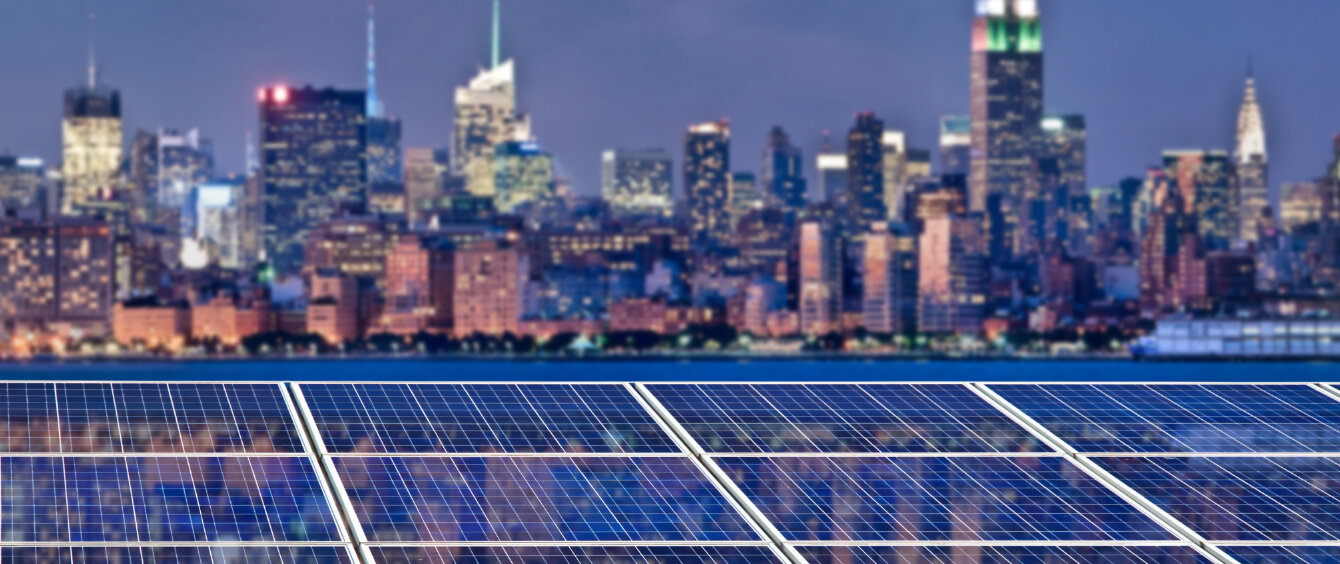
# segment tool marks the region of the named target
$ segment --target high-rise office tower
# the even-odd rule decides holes
[[[347,211],[362,211],[366,196],[366,98],[363,92],[311,88],[293,89],[279,84],[259,91],[262,199],[264,203],[264,252],[278,274],[296,274],[303,265],[303,250],[309,231],[321,223]]]
[[[730,131],[727,119],[691,125],[685,135],[684,172],[684,189],[690,229],[695,244],[701,246],[728,245],[731,237],[731,225],[729,213],[730,197]]]
[[[63,215],[81,215],[84,202],[105,198],[115,189],[122,160],[122,123],[119,91],[99,83],[96,63],[91,46],[87,83],[64,91],[64,113],[62,123],[62,186],[59,210]]]
[[[1043,66],[1042,39],[1037,0],[978,0],[973,25],[970,85],[971,161],[969,184],[971,211],[988,211],[987,217],[994,219],[990,232],[992,237],[1006,239],[990,243],[993,248],[1012,255],[1014,236],[1011,228],[1020,224],[1019,212],[1024,208],[1025,188],[1041,144],[1041,128],[1043,105]],[[999,210],[987,210],[992,195],[1000,195],[993,205]]]
[[[1193,214],[1197,233],[1209,250],[1226,250],[1239,233],[1238,228],[1239,214],[1236,206],[1238,201],[1234,189],[1233,166],[1227,151],[1194,149],[1190,150],[1172,150],[1163,152],[1164,174],[1170,184],[1170,190],[1176,190],[1187,213]]]
[[[44,165],[42,158],[6,155],[0,155],[0,218],[25,214],[38,217],[48,209],[46,200],[47,196]]]
[[[186,237],[195,231],[196,220],[193,208],[188,205],[190,197],[196,187],[214,178],[214,163],[212,146],[209,140],[201,137],[198,130],[194,128],[183,134],[170,130],[159,130],[156,135],[157,156],[156,161],[156,202],[160,211],[167,210],[172,212],[157,218],[161,220],[173,217],[180,218],[179,233]],[[167,227],[173,227],[159,221]]]
[[[397,118],[385,116],[383,106],[376,89],[375,22],[375,15],[373,5],[368,6],[367,50],[367,96],[366,100],[367,132],[367,168],[369,185],[382,184],[400,184],[403,180],[403,162],[401,152],[401,123]]]
[[[980,330],[986,307],[987,266],[981,243],[983,238],[981,219],[973,214],[951,214],[931,215],[922,220],[922,229],[917,242],[918,279],[917,300],[917,326],[919,332],[974,334]]]
[[[861,227],[857,230],[864,231],[871,223],[887,220],[888,216],[885,204],[885,191],[883,171],[883,154],[882,139],[884,131],[883,122],[875,117],[874,112],[857,113],[855,123],[849,131],[846,144],[847,168],[847,197],[852,217]]]
[[[494,147],[506,141],[528,141],[530,136],[528,120],[516,111],[514,60],[500,61],[500,3],[495,0],[493,7],[491,66],[482,70],[464,87],[458,87],[455,92],[455,121],[452,172],[465,179],[466,191],[473,195],[494,197]]]
[[[421,147],[412,147],[405,150],[404,179],[407,218],[413,225],[427,221],[426,206],[440,194],[442,184],[433,148]]]
[[[1264,124],[1261,110],[1257,101],[1253,72],[1249,69],[1245,86],[1244,97],[1238,116],[1234,156],[1239,203],[1239,238],[1252,242],[1257,239],[1257,225],[1265,208],[1270,206],[1268,178],[1268,164]]]
[[[806,181],[803,175],[803,164],[801,152],[798,147],[791,145],[788,135],[780,126],[774,126],[768,134],[760,165],[759,182],[760,190],[765,206],[779,208],[792,215],[806,205]]]
[[[907,161],[908,157],[905,132],[900,131],[884,131],[881,138],[883,186],[883,197],[888,219],[901,220],[905,189],[908,185],[907,168]]]
[[[625,217],[645,216],[656,217],[671,217],[674,210],[673,187],[673,159],[670,153],[662,148],[645,149],[613,149],[602,152],[602,195],[615,215]]]
[[[915,331],[917,270],[915,238],[890,233],[886,224],[878,223],[865,238],[862,274],[862,323],[867,330],[878,333],[909,333]]]
[[[816,155],[816,168],[818,179],[817,193],[810,200],[815,203],[821,203],[839,200],[844,193],[848,182],[848,161],[845,154],[832,152],[825,150]]]
[[[1067,187],[1072,194],[1081,194],[1087,192],[1086,159],[1086,149],[1087,133],[1084,115],[1070,115],[1046,116],[1042,122],[1043,143],[1042,156],[1056,159],[1060,183]]]
[[[799,268],[799,314],[800,332],[809,335],[819,335],[841,330],[842,297],[841,260],[842,244],[830,227],[819,221],[804,221],[800,227]]]
[[[733,224],[749,212],[763,208],[763,199],[759,192],[757,179],[754,173],[748,172],[732,172],[731,177],[731,202],[730,206]]]
[[[503,213],[514,213],[521,205],[538,203],[553,199],[555,195],[554,159],[550,153],[543,152],[537,143],[531,142],[508,141],[497,145],[494,152],[495,191],[494,198],[495,208]]]
[[[940,136],[939,140],[942,175],[969,175],[971,166],[971,118],[966,115],[950,115],[942,117],[940,124]]]

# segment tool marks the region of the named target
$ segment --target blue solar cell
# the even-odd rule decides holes
[[[723,470],[789,541],[850,541],[854,542],[929,541],[1145,541],[1174,540],[1170,533],[1062,457],[853,457],[831,458],[789,457],[741,457],[715,459]]]
[[[301,389],[329,452],[417,453],[422,452],[459,453],[492,452],[608,452],[671,453],[680,449],[625,386],[618,384],[569,385],[565,384],[533,384],[521,385],[383,384],[333,385],[303,385]]]
[[[1340,564],[1340,546],[1333,545],[1325,546],[1295,546],[1222,546],[1222,550],[1242,564]]]
[[[1081,452],[1202,452],[1340,452],[1340,402],[1305,385],[1155,385],[1115,384],[1111,385],[990,385],[991,389]]]
[[[479,458],[420,456],[416,457],[335,457],[335,466],[366,537],[373,542],[538,542],[607,541],[630,542],[684,541],[761,541],[746,521],[689,459],[677,457],[501,457]]]
[[[797,546],[796,550],[811,564],[1063,564],[1209,564],[1213,562],[1190,547],[1178,546],[945,546],[825,546]]]
[[[133,564],[196,564],[213,563],[254,564],[342,564],[355,562],[348,548],[333,546],[187,546],[119,547],[67,546],[14,547],[0,548],[0,564],[70,564],[74,563]]]
[[[715,453],[830,452],[896,453],[915,452],[1012,452],[1037,450],[1039,444],[1028,432],[963,385],[943,384],[920,385],[744,384],[652,384],[647,388],[705,451]]]
[[[0,535],[9,542],[84,543],[111,542],[324,542],[341,540],[339,532],[310,460],[305,457],[0,457],[0,476],[4,494],[0,512]]]
[[[759,546],[607,546],[553,547],[442,546],[391,547],[378,546],[368,549],[375,563],[384,564],[418,562],[477,564],[648,564],[749,564],[781,561],[770,548]]]
[[[1145,457],[1111,458],[1093,458],[1125,483],[1182,522],[1211,541],[1247,541],[1264,543],[1311,540],[1340,541],[1340,458],[1310,457]]]
[[[0,439],[0,452],[49,453],[125,453],[148,452],[201,453],[238,452],[301,452],[305,449],[279,384],[113,383],[0,383],[0,419],[7,427]]]

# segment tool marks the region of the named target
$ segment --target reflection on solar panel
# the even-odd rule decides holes
[[[1306,540],[1340,541],[1340,458],[1308,457],[1257,458],[1253,457],[1171,457],[1133,458],[1094,458],[1096,462],[1109,470],[1126,484],[1211,541],[1247,541],[1264,542]]]
[[[1224,546],[1223,550],[1242,564],[1335,564],[1340,562],[1340,546]]]
[[[625,541],[630,542],[759,540],[745,520],[690,459],[677,457],[507,457],[475,458],[421,457],[336,457],[335,465],[368,541],[388,542],[437,542]]]
[[[906,452],[1003,452],[1036,450],[1036,441],[1025,430],[963,385],[914,385],[691,384],[653,385],[646,387],[704,450],[712,453],[831,452],[901,453]]]
[[[1060,564],[1207,564],[1213,562],[1189,547],[1163,546],[1073,546],[1057,547],[1035,546],[921,546],[796,546],[797,551],[811,564],[1010,564],[1033,563]]]
[[[1167,531],[1061,457],[921,457],[899,458],[867,457],[829,458],[782,457],[778,458],[743,457],[714,459],[788,541],[891,541],[1127,541],[1174,540]]]
[[[1308,386],[1296,385],[990,385],[991,389],[1081,452],[1307,452],[1340,451],[1340,403]]]
[[[303,385],[301,389],[329,452],[365,452],[388,453],[425,452],[454,453],[499,452],[679,452],[678,447],[623,384],[566,385],[496,385],[366,384],[362,385]]]
[[[260,541],[299,542],[340,541],[340,535],[311,463],[307,457],[6,457],[0,459],[4,506],[0,509],[0,537],[9,542],[89,543],[104,542],[211,542]]]
[[[304,448],[279,384],[4,383],[0,385],[0,419],[6,426],[6,433],[0,433],[0,452],[48,453],[155,452],[195,453],[239,452],[302,452]]]
[[[0,547],[0,564],[36,564],[115,563],[192,564],[215,563],[255,564],[341,564],[354,562],[347,548],[330,546],[265,546],[117,547],[77,547],[42,546],[38,547]]]
[[[720,546],[596,546],[574,547],[419,546],[415,547],[375,547],[368,549],[375,563],[392,564],[415,562],[486,564],[528,564],[533,563],[556,564],[643,564],[647,563],[670,564],[749,564],[781,561],[768,547]]]

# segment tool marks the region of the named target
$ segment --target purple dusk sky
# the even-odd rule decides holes
[[[534,118],[535,132],[582,194],[598,193],[600,150],[615,147],[667,147],[680,154],[685,125],[726,116],[732,120],[733,169],[754,171],[767,128],[780,123],[805,150],[808,169],[824,128],[840,138],[857,110],[872,109],[892,128],[907,130],[912,146],[934,149],[940,115],[967,112],[971,0],[503,0],[503,55],[518,59],[519,105]],[[1107,185],[1156,163],[1162,148],[1231,146],[1248,54],[1253,57],[1268,133],[1272,184],[1316,178],[1330,159],[1330,134],[1340,129],[1340,76],[1331,57],[1340,3],[1333,0],[1125,0],[1114,2],[1043,0],[1042,7],[1046,61],[1046,103],[1049,113],[1084,113],[1089,123],[1089,183]],[[137,128],[198,128],[215,143],[219,171],[237,171],[243,167],[244,133],[256,129],[255,89],[276,82],[364,88],[365,0],[240,0],[195,2],[160,0],[48,0],[10,3],[0,21],[0,151],[59,159],[61,90],[83,80],[87,50],[87,12],[96,11],[98,55],[106,82],[122,90],[127,142]],[[403,118],[406,146],[446,145],[450,127],[452,91],[488,58],[489,0],[384,0],[377,3],[379,92],[388,113]]]

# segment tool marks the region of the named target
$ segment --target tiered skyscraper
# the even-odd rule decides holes
[[[971,147],[970,186],[970,210],[987,211],[988,201],[998,194],[1002,218],[1007,225],[1019,225],[1017,213],[1026,197],[1025,187],[1042,142],[1043,94],[1043,64],[1042,39],[1037,0],[978,0],[973,25],[970,88]],[[993,237],[1014,237],[992,225]],[[1001,242],[992,241],[992,247],[1001,247]]]
[[[513,140],[529,140],[529,121],[516,111],[514,59],[500,62],[500,3],[495,0],[493,7],[491,66],[480,71],[466,86],[457,88],[455,94],[455,124],[453,153],[453,172],[465,178],[467,192],[478,196],[493,197],[495,193],[494,150],[500,143]]]
[[[1251,242],[1257,240],[1257,226],[1265,209],[1270,205],[1267,170],[1268,165],[1264,124],[1261,110],[1257,101],[1253,74],[1249,68],[1245,86],[1244,98],[1238,115],[1236,141],[1234,155],[1238,187],[1239,209],[1239,237]]]
[[[90,57],[86,84],[66,91],[62,124],[62,171],[63,184],[59,209],[63,215],[79,215],[84,203],[109,194],[115,184],[122,160],[122,123],[119,91],[99,84],[96,61],[90,44]]]

